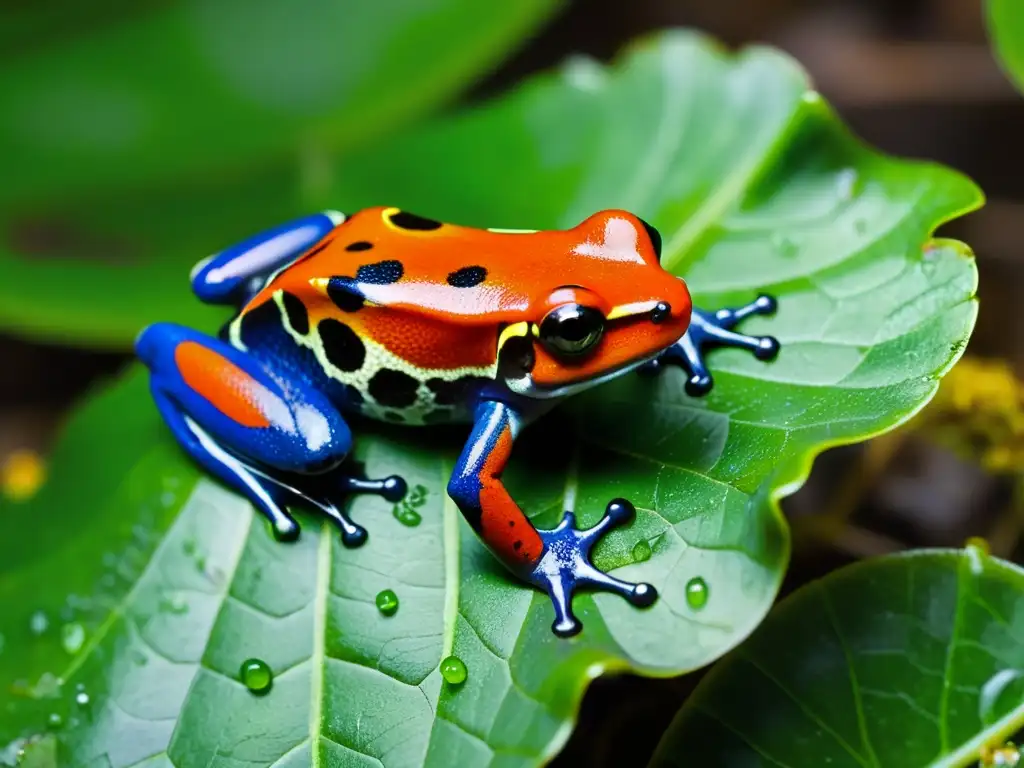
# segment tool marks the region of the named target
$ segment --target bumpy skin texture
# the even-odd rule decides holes
[[[339,524],[345,544],[356,547],[367,535],[334,503],[342,492],[372,492],[397,501],[406,493],[403,479],[361,480],[342,469],[352,440],[343,412],[413,425],[447,422],[470,422],[471,432],[447,491],[488,547],[515,575],[549,592],[556,612],[554,632],[567,637],[581,629],[570,608],[573,591],[579,586],[616,592],[637,606],[651,605],[657,594],[651,585],[624,583],[597,570],[589,561],[589,549],[609,527],[630,521],[634,510],[627,500],[611,500],[603,520],[587,531],[576,531],[571,513],[552,531],[537,530],[508,493],[500,479],[520,430],[564,397],[636,368],[651,372],[667,364],[681,364],[688,373],[687,391],[698,396],[711,388],[701,351],[709,345],[736,345],[768,360],[779,351],[775,339],[746,337],[731,329],[748,314],[774,312],[774,300],[761,296],[745,307],[709,313],[693,309],[685,284],[659,267],[660,238],[655,230],[634,215],[616,210],[599,212],[570,230],[538,232],[472,229],[425,219],[397,208],[369,208],[349,218],[335,212],[317,213],[258,234],[198,264],[192,274],[193,291],[206,302],[235,304],[239,312],[216,339],[166,322],[148,327],[137,340],[137,353],[150,369],[154,400],[179,442],[202,466],[247,496],[286,540],[299,532],[285,505],[293,500],[316,507]]]

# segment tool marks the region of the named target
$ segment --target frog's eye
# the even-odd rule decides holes
[[[662,252],[662,239],[660,234],[657,229],[642,219],[638,219],[645,229],[652,243],[656,256],[660,259]]]
[[[601,312],[593,308],[577,304],[566,304],[553,309],[540,324],[539,339],[554,355],[575,356],[588,352],[601,338],[604,330],[605,319]]]

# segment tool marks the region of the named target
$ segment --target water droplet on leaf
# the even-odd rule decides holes
[[[269,691],[273,681],[273,674],[267,663],[259,659],[251,658],[243,662],[240,668],[240,678],[242,682],[253,694],[264,694]]]
[[[396,519],[405,526],[412,527],[418,526],[422,520],[421,515],[414,509],[404,504],[399,504],[394,506],[393,510],[393,514]]]
[[[387,616],[393,615],[397,610],[399,606],[399,600],[394,590],[386,589],[377,594],[375,602],[378,609],[381,613]]]
[[[26,691],[27,695],[34,699],[53,698],[57,698],[60,694],[60,690],[63,685],[63,680],[49,672],[44,672],[40,677],[36,684]]]
[[[84,627],[77,622],[64,625],[61,630],[62,645],[66,653],[73,655],[78,652],[82,647],[84,643],[86,635]]]
[[[75,696],[75,700],[76,704],[83,707],[87,706],[90,702],[90,696],[84,690],[80,690]]]
[[[650,544],[645,540],[643,539],[636,542],[636,543],[632,549],[632,558],[634,562],[643,562],[650,559],[652,552]]]
[[[31,632],[37,636],[43,634],[49,628],[49,620],[46,614],[42,610],[34,612],[30,618],[29,624]]]
[[[179,594],[172,594],[164,597],[160,602],[160,609],[166,612],[180,615],[188,612],[188,605],[183,596]]]
[[[462,660],[451,654],[440,663],[440,671],[443,678],[451,685],[460,685],[467,679],[468,673],[466,666]]]
[[[48,726],[55,729],[60,728],[63,724],[63,720],[62,716],[58,713],[51,713],[48,718]]]
[[[995,722],[1018,706],[1024,692],[1024,672],[1018,669],[1008,668],[999,671],[985,682],[980,691],[978,702],[978,710],[979,718],[983,724],[987,725]]]
[[[852,168],[847,168],[842,170],[837,174],[836,185],[836,190],[837,196],[841,201],[846,202],[850,201],[857,194],[859,177],[857,171]]]
[[[781,255],[788,258],[796,256],[800,250],[798,242],[791,237],[777,233],[773,236],[771,241],[774,249]]]
[[[701,609],[706,605],[709,595],[709,589],[707,584],[703,578],[699,577],[694,577],[688,581],[685,588],[686,600],[689,606],[694,609]]]

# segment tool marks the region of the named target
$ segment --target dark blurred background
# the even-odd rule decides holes
[[[670,26],[699,27],[733,46],[762,42],[779,46],[800,60],[820,90],[861,138],[890,153],[941,161],[972,176],[989,195],[987,207],[945,228],[941,233],[967,241],[978,253],[982,310],[966,361],[949,377],[935,403],[905,429],[864,446],[832,450],[818,460],[808,485],[784,504],[794,529],[794,558],[783,592],[855,559],[911,547],[961,545],[968,536],[986,537],[994,553],[1020,562],[1021,498],[1019,476],[1024,463],[1024,421],[1017,377],[1024,362],[1024,335],[1015,297],[1024,275],[1018,240],[1024,232],[1024,102],[993,61],[985,32],[981,0],[577,0],[571,3],[530,42],[462,98],[479,101],[516,85],[526,75],[552,66],[574,51],[607,60],[636,35]],[[25,448],[44,456],[63,413],[95,380],[127,364],[122,355],[55,348],[0,337],[0,463]],[[580,725],[556,765],[620,766],[644,765],[660,734],[700,675],[661,681],[626,677],[597,681],[584,702]]]

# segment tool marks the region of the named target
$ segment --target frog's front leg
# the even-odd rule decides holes
[[[501,478],[522,423],[520,415],[504,402],[484,401],[476,410],[473,430],[449,482],[448,492],[470,524],[500,561],[520,578],[546,591],[553,602],[555,618],[552,628],[556,635],[567,637],[578,633],[583,626],[572,613],[571,602],[577,587],[584,586],[618,594],[637,606],[650,606],[658,595],[650,584],[625,582],[598,570],[589,560],[590,550],[609,528],[631,521],[636,511],[628,501],[616,499],[608,503],[604,517],[594,526],[585,530],[576,530],[574,513],[566,512],[558,527],[550,530],[537,530],[505,489]]]
[[[146,328],[135,343],[138,356],[151,370],[151,388],[155,403],[177,440],[202,466],[247,497],[270,520],[279,539],[294,539],[299,533],[298,525],[285,509],[286,500],[308,504],[329,517],[341,530],[344,544],[356,547],[366,539],[366,530],[356,524],[332,501],[338,492],[373,492],[397,502],[405,494],[405,483],[400,477],[372,480],[339,476],[337,469],[352,447],[349,428],[333,404],[317,390],[272,374],[250,356],[218,340],[177,324],[159,323]]]
[[[194,293],[206,303],[242,305],[258,292],[267,278],[315,245],[345,219],[345,215],[335,211],[324,211],[287,222],[254,235],[196,264],[192,271],[191,282]]]
[[[657,358],[641,367],[640,372],[646,374],[656,373],[666,365],[679,365],[687,372],[686,393],[695,397],[708,394],[713,386],[713,379],[704,362],[704,355],[709,347],[735,347],[751,351],[758,360],[767,361],[774,359],[779,353],[780,343],[772,336],[755,337],[738,333],[732,330],[740,321],[754,314],[771,315],[777,310],[777,302],[773,297],[762,295],[750,303],[736,309],[721,309],[713,313],[694,308],[691,314],[691,323],[685,335],[677,342],[665,350]]]

